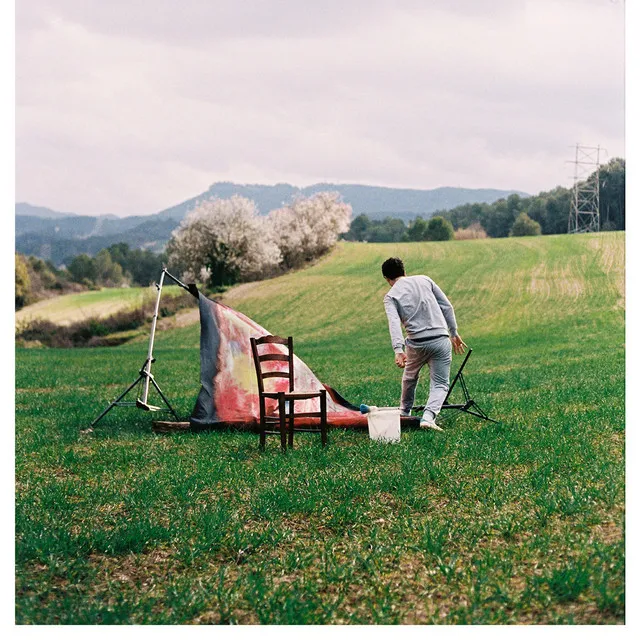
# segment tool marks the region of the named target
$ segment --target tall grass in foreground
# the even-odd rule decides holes
[[[478,402],[504,424],[494,425],[443,412],[444,433],[404,432],[399,446],[370,442],[364,433],[333,431],[324,451],[315,437],[298,437],[296,450],[280,455],[275,440],[260,455],[256,435],[234,432],[156,436],[151,432],[149,415],[118,407],[91,433],[80,432],[135,375],[145,356],[144,343],[92,350],[16,350],[16,618],[18,623],[623,623],[624,617],[624,312],[622,295],[624,234],[588,235],[433,244],[343,245],[315,267],[266,282],[242,286],[228,292],[227,301],[275,333],[296,336],[297,351],[322,379],[354,402],[397,404],[400,375],[394,364],[380,298],[386,289],[379,270],[382,260],[392,254],[403,256],[410,271],[430,274],[455,304],[462,336],[475,350],[468,366],[468,382]],[[158,335],[155,375],[183,417],[189,414],[198,390],[198,328],[188,327]]]

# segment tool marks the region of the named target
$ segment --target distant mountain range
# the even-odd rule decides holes
[[[427,219],[436,211],[448,209],[467,203],[492,203],[513,193],[528,195],[522,192],[491,189],[472,189],[445,187],[427,190],[391,188],[361,185],[321,183],[302,188],[287,184],[265,185],[244,185],[227,182],[213,183],[206,192],[155,214],[121,217],[111,214],[92,216],[58,212],[51,209],[22,202],[15,205],[16,250],[27,255],[34,255],[61,264],[69,257],[82,253],[94,254],[101,249],[119,242],[125,242],[131,246],[158,251],[162,249],[181,220],[201,201],[214,197],[227,198],[237,194],[254,200],[262,214],[283,206],[297,196],[308,196],[320,191],[336,191],[353,207],[354,216],[365,213],[375,220],[389,216],[399,218],[407,222],[419,215]]]
[[[158,213],[158,216],[181,220],[199,201],[213,197],[228,198],[235,194],[243,196],[255,201],[261,213],[265,214],[274,209],[279,208],[299,195],[307,197],[319,191],[338,191],[342,196],[343,200],[352,205],[354,216],[365,213],[375,220],[386,216],[401,217],[407,221],[419,215],[426,217],[435,211],[453,208],[461,204],[481,202],[490,203],[514,193],[522,192],[491,189],[470,189],[451,187],[443,187],[427,190],[394,188],[349,184],[318,183],[301,189],[288,184],[264,185],[242,185],[229,182],[220,182],[212,184],[207,191],[182,203]]]

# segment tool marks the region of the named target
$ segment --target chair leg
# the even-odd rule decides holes
[[[260,424],[260,443],[259,447],[261,451],[265,451],[266,441],[266,424],[264,421],[262,416],[261,415]]]
[[[294,413],[295,413],[294,409],[295,405],[293,400],[289,401],[290,414],[289,418],[288,441],[288,446],[293,449],[294,441]]]
[[[326,446],[327,442],[327,431],[326,390],[322,389],[320,393],[320,400],[321,422],[320,426],[321,432],[321,437],[322,447]]]
[[[286,437],[287,436],[285,406],[285,401],[284,392],[280,392],[278,395],[279,417],[279,422],[281,442],[281,447],[283,451],[286,451],[287,446],[287,442]]]

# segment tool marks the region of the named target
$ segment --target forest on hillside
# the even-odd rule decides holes
[[[432,218],[443,218],[450,223],[454,231],[481,227],[488,237],[509,237],[518,218],[523,213],[540,226],[540,233],[545,235],[567,233],[569,216],[574,189],[558,186],[552,190],[524,198],[515,193],[491,204],[485,203],[463,204],[452,209],[436,211]],[[402,219],[391,217],[380,220],[371,219],[364,213],[352,220],[350,230],[342,237],[347,240],[373,242],[395,242],[428,240],[427,222],[420,216],[406,224]],[[598,177],[599,181],[601,231],[625,230],[625,159],[614,158],[600,168]],[[595,172],[588,177],[586,182],[594,182],[597,176]]]

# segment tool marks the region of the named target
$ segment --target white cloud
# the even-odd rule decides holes
[[[17,199],[80,213],[152,213],[205,190],[213,181],[313,183],[321,180],[430,188],[443,185],[521,189],[533,192],[567,182],[570,145],[576,142],[604,145],[611,155],[624,153],[624,8],[608,1],[472,2],[468,0],[417,2],[236,3],[232,2],[94,2],[42,0],[19,4],[17,35]]]

